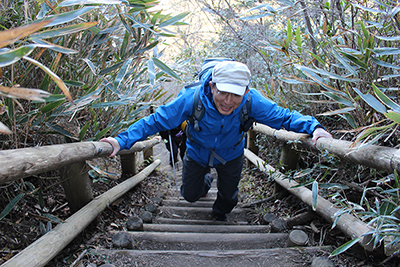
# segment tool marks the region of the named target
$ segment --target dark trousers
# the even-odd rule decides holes
[[[241,173],[243,165],[243,153],[242,155],[226,163],[225,165],[221,164],[217,164],[214,168],[216,169],[218,176],[217,184],[218,190],[218,196],[213,206],[213,210],[215,213],[226,214],[230,212],[236,205],[238,201],[238,185],[241,177]],[[182,179],[181,194],[188,202],[194,202],[205,195],[210,188],[206,183],[204,177],[209,171],[208,165],[193,160],[185,154],[183,162]]]

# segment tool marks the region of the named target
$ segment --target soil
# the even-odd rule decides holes
[[[126,230],[125,224],[129,217],[138,214],[153,196],[176,195],[174,177],[165,156],[166,152],[161,143],[154,153],[162,156],[162,166],[159,170],[154,172],[140,184],[102,212],[95,221],[80,234],[50,262],[45,266],[99,266],[109,263],[119,263],[114,266],[135,266],[127,257],[112,253],[106,256],[95,253],[97,249],[114,249],[109,232],[119,230]],[[1,228],[1,237],[0,242],[1,252],[0,265],[32,243],[48,230],[57,224],[54,218],[49,219],[48,213],[63,221],[71,215],[61,185],[57,184],[57,172],[46,174],[40,177],[32,177],[1,187],[10,200],[23,190],[27,193],[34,184],[36,188],[43,188],[42,193],[35,191],[25,195],[5,218],[0,220]],[[287,195],[279,199],[273,199],[254,207],[254,213],[260,215],[252,217],[251,224],[260,224],[262,215],[269,211],[281,218],[291,217],[310,209],[292,195]],[[249,168],[244,170],[240,188],[240,200],[247,203],[269,196],[273,194],[273,187],[262,173],[253,168]],[[311,225],[300,227],[310,235],[310,246],[330,246],[337,247],[350,240],[322,219],[318,217]],[[118,160],[114,159],[96,159],[89,163],[113,174],[93,175],[93,195],[98,196],[125,179],[118,176],[120,168]],[[396,257],[382,264],[383,259],[379,259],[371,256],[367,256],[355,248],[331,259],[338,266],[399,266],[399,261]],[[209,257],[197,257],[189,259],[187,255],[181,255],[182,262],[175,262],[167,255],[156,257],[150,256],[143,258],[143,263],[137,266],[185,266],[192,265],[203,266],[224,265],[222,260],[212,262]],[[303,259],[298,257],[294,259],[299,264],[294,266],[309,266],[312,259],[319,256],[329,256],[326,252],[309,250]],[[0,204],[2,210],[8,203],[7,197],[2,197]],[[240,256],[249,262],[253,261],[261,266],[266,266],[263,262]],[[286,266],[273,264],[268,266]],[[254,264],[248,266],[258,266]]]

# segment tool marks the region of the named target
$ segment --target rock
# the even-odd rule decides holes
[[[152,213],[156,213],[157,209],[157,208],[153,203],[149,203],[145,205],[145,210]]]
[[[143,221],[143,222],[147,223],[151,223],[152,221],[152,214],[148,211],[141,211],[139,215],[139,216]]]
[[[139,231],[143,230],[143,221],[140,217],[136,216],[131,216],[126,223],[126,226],[128,230],[133,231]]]
[[[162,201],[163,200],[159,197],[158,196],[154,197],[150,199],[152,202],[153,203],[156,205],[161,205]]]
[[[304,246],[308,243],[308,236],[304,231],[298,230],[294,230],[290,232],[287,244],[287,247],[291,247]]]
[[[271,223],[278,218],[277,217],[275,214],[271,213],[268,213],[264,215],[262,219],[262,224],[267,225]]]
[[[285,232],[283,231],[287,230],[287,225],[285,220],[279,218],[272,221],[271,226],[271,231],[272,233],[276,233]]]
[[[115,234],[114,234],[112,238],[112,240],[113,244],[117,247],[128,248],[132,248],[132,239],[130,234],[126,232],[119,232]]]
[[[335,267],[335,264],[329,259],[325,257],[316,257],[312,262],[311,267]]]

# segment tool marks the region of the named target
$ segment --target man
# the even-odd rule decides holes
[[[238,186],[241,175],[243,161],[244,139],[240,127],[240,113],[247,99],[251,94],[251,107],[249,116],[259,122],[267,125],[276,129],[286,128],[288,130],[313,135],[313,143],[316,144],[318,137],[333,138],[330,134],[324,130],[318,121],[310,116],[304,116],[297,112],[279,107],[256,91],[248,88],[250,81],[250,72],[246,65],[233,61],[222,61],[202,76],[200,88],[200,99],[204,107],[204,114],[199,122],[199,132],[194,129],[193,123],[188,123],[187,136],[187,149],[183,161],[181,194],[188,202],[194,202],[207,193],[211,186],[212,178],[208,173],[210,167],[216,168],[218,176],[217,184],[218,190],[218,195],[213,207],[213,214],[216,220],[227,221],[226,215],[236,206],[238,199]],[[113,148],[112,157],[121,149],[129,149],[134,143],[158,132],[175,128],[192,115],[193,98],[196,90],[192,88],[184,88],[174,100],[158,108],[154,113],[132,125],[127,131],[121,133],[115,138],[110,137],[100,140],[111,144]]]

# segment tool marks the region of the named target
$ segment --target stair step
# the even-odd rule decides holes
[[[165,206],[161,206],[160,209],[159,216],[170,218],[192,219],[199,220],[213,220],[212,213],[212,209],[209,207],[183,207]],[[227,214],[228,220],[235,221],[248,221],[252,212],[251,210],[235,208],[231,213]]]
[[[170,199],[166,199],[162,201],[162,205],[165,207],[167,206],[186,207],[206,207],[210,208],[213,206],[214,202],[215,201],[199,201],[192,203],[185,200]]]
[[[205,220],[184,219],[169,218],[161,217],[157,217],[153,220],[155,224],[179,224],[194,225],[198,224],[199,225],[249,225],[249,223],[244,221],[227,221],[229,222],[210,220],[211,219]]]
[[[252,249],[263,249],[275,247],[285,247],[288,237],[288,233],[184,233],[162,232],[128,232],[131,236],[133,240],[133,244],[136,244],[138,249],[145,250],[143,249],[160,250],[166,249],[179,250],[229,250]]]
[[[278,267],[282,266],[289,267],[303,267],[310,260],[311,256],[317,253],[322,254],[328,254],[333,250],[332,247],[328,246],[324,247],[282,248],[262,249],[222,251],[210,251],[206,250],[194,251],[160,250],[118,250],[98,249],[94,252],[107,258],[117,258],[116,261],[120,262],[135,263],[135,266],[160,266],[167,267],[172,266],[176,267],[197,266],[207,266],[254,267],[263,266]]]
[[[270,233],[270,225],[209,225],[205,227],[204,225],[197,225],[175,224],[143,224],[143,231],[156,232],[179,232],[196,233],[194,232],[203,233]]]

